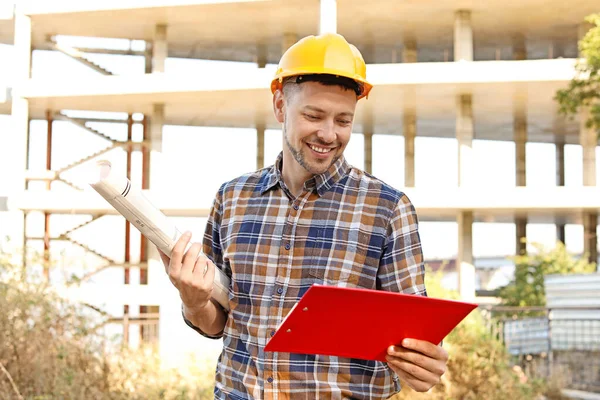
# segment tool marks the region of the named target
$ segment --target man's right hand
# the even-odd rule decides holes
[[[180,296],[185,308],[192,313],[200,312],[208,306],[211,298],[215,271],[215,265],[207,258],[201,254],[202,245],[194,242],[187,252],[184,251],[190,240],[191,236],[191,232],[187,232],[179,238],[174,247],[170,258],[159,250],[160,255],[166,271],[173,285],[178,289]]]

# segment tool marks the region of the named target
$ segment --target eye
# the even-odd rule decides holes
[[[346,126],[350,124],[351,124],[352,121],[346,120],[338,120],[338,123],[341,125]]]
[[[320,118],[317,116],[305,113],[303,114],[307,119],[312,120],[316,121]]]

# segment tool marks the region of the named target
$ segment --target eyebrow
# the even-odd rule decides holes
[[[303,108],[305,109],[320,113],[326,113],[326,111],[318,107],[310,105],[308,105]],[[344,116],[353,117],[354,115],[354,113],[350,112],[343,112],[337,115],[340,116]]]

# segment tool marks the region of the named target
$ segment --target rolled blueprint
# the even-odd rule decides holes
[[[182,233],[169,218],[151,203],[143,194],[140,189],[132,185],[129,179],[124,175],[117,174],[112,169],[111,163],[106,160],[101,160],[97,162],[98,169],[94,179],[90,182],[90,186],[96,191],[143,234],[146,238],[156,245],[161,251],[170,257],[174,246]],[[229,310],[228,294],[229,278],[216,266],[212,295],[213,299],[227,310]],[[188,244],[186,251],[192,245]]]

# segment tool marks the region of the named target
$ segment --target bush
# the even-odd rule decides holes
[[[545,275],[554,274],[591,273],[596,270],[596,264],[587,262],[587,257],[577,258],[568,253],[563,243],[557,242],[555,248],[549,250],[538,244],[533,244],[535,251],[531,253],[514,257],[515,265],[515,277],[511,283],[500,290],[503,305],[523,307],[528,306],[546,306],[544,279]]]
[[[511,365],[510,356],[501,342],[491,335],[480,312],[477,308],[451,332],[444,341],[444,348],[449,352],[449,360],[447,366],[447,372],[443,375],[441,383],[437,385],[427,393],[416,393],[405,385],[400,393],[394,397],[395,400],[410,399],[432,399],[447,400],[452,399],[521,400],[538,398],[543,394],[550,394],[550,387],[542,381],[533,379],[525,375],[519,367]],[[459,299],[458,293],[445,290],[441,285],[442,270],[435,273],[427,271],[426,282],[429,296],[437,298]]]
[[[149,347],[134,349],[123,348],[109,341],[101,330],[107,322],[106,317],[86,306],[72,303],[60,298],[43,280],[31,273],[25,274],[15,264],[9,254],[2,252],[0,247],[0,342],[0,399],[130,399],[212,399],[214,371],[203,371],[200,363],[191,360],[190,364],[184,366],[187,375],[177,370],[168,370],[162,367],[156,349]]]

